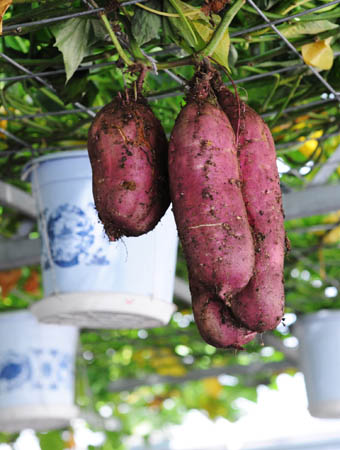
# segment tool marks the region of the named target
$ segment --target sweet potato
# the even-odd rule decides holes
[[[167,172],[167,141],[162,126],[145,101],[140,95],[137,100],[117,96],[114,100],[99,111],[95,118],[89,131],[88,140],[88,149],[93,175],[93,192],[95,204],[101,221],[110,240],[115,240],[123,236],[138,236],[152,230],[166,211],[170,203]]]
[[[213,291],[227,302],[234,295],[245,287],[253,273],[254,263],[254,246],[241,191],[241,184],[233,130],[211,91],[209,79],[197,76],[188,98],[187,103],[180,113],[173,129],[169,146],[169,170],[170,192],[177,228],[190,274],[192,278],[201,282],[209,291]]]
[[[202,338],[209,344],[219,348],[229,348],[242,349],[244,345],[254,339],[257,333],[249,330],[244,327],[240,326],[234,318],[229,307],[213,292],[203,290],[198,287],[197,283],[191,282],[190,287],[192,295],[192,302],[195,321]]]
[[[238,149],[240,168],[242,180],[242,191],[248,215],[248,219],[253,231],[255,246],[255,269],[254,274],[249,283],[240,293],[231,300],[231,308],[234,314],[247,328],[260,332],[273,329],[278,325],[283,315],[284,302],[283,270],[285,242],[284,218],[279,177],[276,162],[275,146],[269,129],[260,116],[242,101],[239,109],[236,97],[224,86],[220,79],[215,77],[213,83],[220,105],[228,117],[235,133],[239,133],[238,138]]]

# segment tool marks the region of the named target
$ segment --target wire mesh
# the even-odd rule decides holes
[[[338,4],[340,0],[328,2],[318,6],[280,19],[270,20],[253,0],[247,0],[247,2],[264,22],[261,24],[231,33],[231,39],[270,27],[288,49],[301,62],[285,67],[277,68],[234,80],[235,84],[241,84],[279,75],[306,71],[313,74],[322,84],[328,94],[325,98],[285,107],[282,111],[274,110],[263,113],[262,118],[272,117],[279,113],[285,114],[337,103],[340,99],[340,95],[314,67],[306,64],[300,53],[295,47],[281,32],[276,25],[284,24],[325,8]],[[0,53],[0,57],[13,67],[25,74],[1,77],[0,82],[9,83],[20,81],[36,81],[55,94],[58,94],[53,86],[46,78],[65,74],[65,69],[59,69],[34,72],[4,53]],[[85,120],[90,121],[100,107],[87,107],[78,102],[73,102],[72,107],[56,111],[41,111],[30,114],[1,114],[0,119],[11,121],[25,121],[48,117],[57,117],[71,115],[85,114]],[[4,34],[10,34],[11,30],[14,34],[23,33],[32,28],[49,25],[53,23],[67,20],[71,18],[84,17],[102,12],[105,8],[95,8],[90,5],[90,9],[30,22],[22,22],[2,27]],[[150,102],[171,97],[183,95],[185,84],[178,76],[169,70],[167,70],[168,75],[178,83],[178,89],[152,94],[147,97]],[[35,151],[34,145],[1,128],[1,133],[21,147],[1,152],[2,156],[11,155],[26,150]],[[79,66],[75,73],[86,71],[92,71],[116,65],[115,62],[104,62],[97,63],[96,61]],[[53,151],[61,148],[54,146],[46,146],[39,151],[46,152]],[[121,6],[133,5],[137,0],[123,2]],[[169,49],[169,53],[177,51],[178,47],[171,45]],[[79,148],[79,146],[63,146],[62,149],[67,149]],[[283,148],[289,148],[289,143],[285,143]],[[151,57],[157,57],[157,51]],[[84,1],[85,5],[89,6],[89,2]],[[161,51],[166,54],[166,48]],[[142,2],[147,0],[139,0]]]
[[[261,30],[267,27],[272,25],[276,25],[291,21],[292,20],[320,10],[326,7],[332,6],[340,3],[340,0],[335,0],[326,4],[328,5],[323,5],[300,12],[293,15],[287,16],[284,18],[271,21],[257,26],[251,27],[241,31],[231,33],[231,37],[235,37],[250,33],[252,32]],[[261,10],[255,5],[258,12]]]
[[[283,41],[303,63],[305,63],[306,65],[321,82],[326,88],[329,91],[338,98],[340,102],[340,94],[336,92],[333,88],[320,74],[313,66],[307,64],[304,60],[302,56],[284,35],[278,29],[267,17],[261,10],[254,2],[253,0],[247,0],[251,5],[267,23]]]
[[[20,23],[3,27],[3,33],[6,34],[10,31],[15,30],[15,34],[19,34],[25,31],[25,28],[35,27],[41,25],[49,25],[61,21],[69,20],[69,19],[87,16],[97,14],[105,11],[105,8],[95,8],[85,11],[81,11],[76,13],[63,15],[58,16],[46,19],[42,19],[37,21],[27,22]],[[132,1],[122,2],[120,6],[126,6],[145,2],[148,0],[130,0]]]

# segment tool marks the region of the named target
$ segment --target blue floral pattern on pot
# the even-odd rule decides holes
[[[44,255],[44,265],[45,269],[50,268],[49,259],[52,259],[55,264],[63,268],[67,268],[75,266],[82,263],[86,265],[108,265],[109,262],[102,247],[103,234],[97,232],[98,224],[93,221],[94,204],[90,202],[87,206],[87,211],[85,211],[78,206],[67,203],[65,203],[50,212],[46,208],[43,213],[47,226],[47,233],[49,241],[50,255],[45,248]]]
[[[32,370],[29,358],[25,355],[11,351],[10,351],[4,355],[0,359],[0,392],[12,391],[19,387],[26,382],[32,377]]]
[[[4,393],[14,392],[21,389],[26,386],[34,389],[45,390],[57,390],[67,388],[69,390],[73,382],[73,358],[71,354],[52,349],[32,348],[26,354],[13,351],[9,351],[0,355],[0,395]]]

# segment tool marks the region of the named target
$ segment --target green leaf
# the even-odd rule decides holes
[[[327,20],[318,20],[320,21],[303,22],[297,23],[282,31],[282,33],[285,37],[290,38],[298,37],[302,35],[309,34],[313,35],[321,33],[338,27],[338,25],[331,22]]]
[[[50,28],[56,40],[55,45],[63,55],[66,73],[66,82],[70,79],[78,67],[84,57],[88,54],[88,50],[90,27],[90,21],[78,18],[74,18]]]
[[[103,23],[100,19],[90,19],[90,21],[93,33],[93,38],[91,44],[92,44],[99,41],[105,41],[108,36],[108,33]]]
[[[192,53],[192,50],[194,50],[197,43],[196,36],[192,34],[192,28],[187,23],[191,23],[190,19],[185,21],[180,17],[168,17],[168,21],[170,24],[172,31],[172,37],[175,43],[183,48],[189,53]],[[179,1],[177,1],[177,7],[179,2],[182,12],[185,12],[198,10],[201,8],[196,8]],[[173,14],[178,12],[176,10],[168,0],[164,0],[164,7],[165,11]]]
[[[174,9],[176,10],[177,14],[179,14],[183,29],[189,36],[190,34],[190,39],[192,39],[193,45],[194,48],[197,43],[197,39],[193,29],[190,23],[190,19],[189,21],[184,13],[189,10],[188,5],[184,3],[179,0],[169,0]],[[197,10],[197,8],[191,8],[191,10]]]
[[[175,43],[179,45],[189,53],[198,52],[204,48],[208,43],[221,20],[220,15],[212,14],[211,19],[202,12],[201,8],[192,6],[178,0],[176,0],[177,7],[180,7],[183,13],[193,13],[189,16],[186,16],[186,21],[189,25],[189,27],[183,22],[182,17],[168,17],[169,26],[165,28],[168,36],[173,39]],[[211,56],[220,64],[228,69],[228,58],[230,43],[228,30],[221,40],[215,51]],[[167,0],[164,3],[166,11],[172,13],[177,12]],[[191,32],[194,31],[194,39]]]
[[[41,449],[42,450],[63,450],[65,442],[63,440],[59,431],[50,431],[50,432],[42,434],[39,433],[38,437]]]
[[[229,49],[230,45],[229,33],[230,32],[226,31],[218,45],[214,53],[211,55],[213,59],[223,66],[227,68],[229,67],[228,62]],[[204,48],[210,40],[213,34],[214,30],[210,23],[205,22],[201,20],[193,20],[192,23],[196,31],[199,36],[201,42],[197,50],[200,50]]]
[[[133,36],[137,42],[140,47],[153,39],[158,38],[161,25],[161,18],[159,15],[152,13],[138,7],[132,19],[131,25],[131,29]],[[159,9],[159,2],[156,0],[151,0],[145,4],[152,9]]]
[[[76,73],[66,86],[64,85],[62,89],[58,92],[62,100],[66,104],[77,101],[82,101],[82,97],[86,94],[87,88],[89,81],[87,77],[87,72],[83,73],[79,72],[80,73]]]

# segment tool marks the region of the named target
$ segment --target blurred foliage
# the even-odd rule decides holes
[[[205,411],[212,419],[221,416],[235,421],[240,414],[235,401],[240,396],[256,402],[256,387],[259,383],[275,386],[276,371],[257,370],[241,375],[190,380],[191,371],[283,361],[284,354],[264,346],[261,338],[247,345],[244,352],[218,350],[202,341],[194,324],[191,308],[179,299],[175,299],[178,309],[168,327],[147,330],[101,331],[82,330],[77,367],[77,402],[89,427],[107,433],[103,450],[124,449],[124,437],[140,434],[147,442],[152,430],[162,428],[171,423],[180,423],[185,412],[193,408]],[[34,73],[45,73],[45,86],[37,79],[21,77],[25,71],[0,57],[0,129],[0,179],[26,190],[30,189],[29,184],[21,180],[22,167],[33,157],[52,151],[85,148],[91,118],[84,112],[74,113],[76,101],[96,111],[136,79],[136,74],[128,71],[112,43],[107,30],[97,15],[87,15],[47,25],[41,23],[15,31],[5,27],[83,11],[88,7],[80,0],[14,2],[4,15],[4,32],[0,42],[0,51]],[[339,130],[340,116],[338,104],[320,81],[269,27],[240,34],[244,30],[263,24],[263,20],[247,2],[238,12],[224,36],[226,44],[222,63],[229,67],[231,79],[237,80],[240,97],[262,114],[271,128],[276,144],[283,193],[306,188],[340,144]],[[116,2],[97,0],[99,7],[106,7],[109,20],[129,57],[153,67],[150,58],[167,70],[150,70],[144,83],[144,92],[150,99],[151,106],[169,135],[184,100],[183,88],[174,77],[187,84],[194,72],[193,60],[182,60],[204,46],[230,6],[220,11],[218,16],[204,17],[199,9],[204,2],[199,0],[185,2],[189,11],[195,11],[195,17],[186,16],[178,27],[174,18],[161,17],[136,5],[116,8]],[[286,221],[286,228],[292,249],[285,258],[286,313],[304,314],[326,308],[340,308],[340,212],[325,215]],[[278,28],[308,62],[314,65],[335,91],[340,91],[340,10],[337,4],[280,24]],[[0,273],[1,311],[25,308],[43,296],[40,267],[24,267]],[[23,215],[7,207],[0,207],[0,240],[22,237],[24,227],[29,230],[27,236],[32,239],[40,237],[34,224],[29,226]],[[322,0],[303,2],[259,0],[257,4],[271,20],[280,19],[325,4]],[[72,448],[74,435],[54,431],[37,435],[42,449]],[[187,270],[180,248],[176,275],[187,280]],[[282,327],[274,333],[279,340],[291,336],[289,327]],[[18,436],[1,433],[0,442],[13,443]],[[330,177],[329,183],[338,183],[340,172],[337,168]],[[184,2],[167,2],[167,10],[173,11]],[[149,1],[145,5],[155,9],[162,8],[162,2]],[[159,377],[157,383],[143,384],[151,375]],[[133,387],[129,389],[116,389],[124,381]],[[177,377],[179,382],[163,380],[168,376]]]

